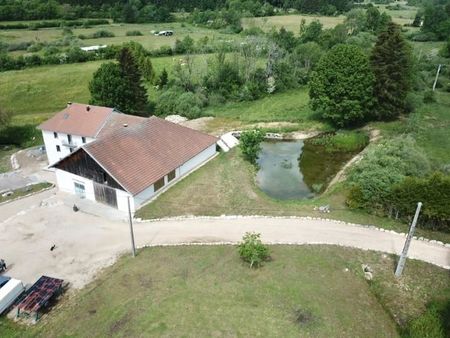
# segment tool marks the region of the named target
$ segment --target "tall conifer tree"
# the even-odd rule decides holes
[[[370,58],[371,66],[375,76],[374,95],[377,102],[374,109],[375,117],[381,120],[387,120],[396,118],[405,111],[407,95],[411,84],[412,60],[410,47],[402,35],[399,26],[393,23],[389,23],[386,30],[380,33],[377,41],[374,47]]]

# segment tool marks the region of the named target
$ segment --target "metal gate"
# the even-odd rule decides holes
[[[117,199],[116,190],[113,188],[109,187],[105,185],[94,182],[94,186],[95,200],[98,202],[100,202],[114,207],[117,208]]]

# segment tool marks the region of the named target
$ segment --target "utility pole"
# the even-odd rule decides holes
[[[441,66],[443,65],[439,64],[436,75],[433,86],[432,90],[435,91],[436,86],[440,72],[441,68]]]
[[[133,226],[131,209],[130,206],[130,198],[131,197],[127,196],[128,210],[129,217],[130,233],[131,237],[132,253],[133,257],[137,256],[136,255],[135,243],[134,236]]]
[[[402,252],[395,272],[395,276],[398,278],[401,276],[405,265],[408,252],[415,230],[420,211],[422,206],[422,202],[418,202],[417,207],[408,235]]]

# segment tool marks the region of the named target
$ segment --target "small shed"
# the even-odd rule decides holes
[[[17,306],[17,317],[24,316],[29,316],[34,315],[36,320],[38,320],[40,311],[47,307],[50,301],[62,293],[63,280],[46,276],[41,276],[36,283],[33,284],[24,297]]]

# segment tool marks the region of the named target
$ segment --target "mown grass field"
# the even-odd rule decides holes
[[[283,27],[287,30],[292,31],[299,35],[299,30],[302,19],[306,19],[305,20],[307,24],[315,20],[319,20],[323,24],[324,28],[331,28],[335,26],[340,23],[343,23],[345,18],[344,16],[338,16],[334,17],[330,16],[304,15],[284,15],[264,17],[246,18],[242,18],[242,24],[244,28],[259,27],[265,31],[270,31],[272,28],[279,29]]]
[[[106,270],[92,283],[71,297],[65,296],[60,305],[34,327],[22,328],[0,319],[2,337],[94,337],[117,336],[125,337],[148,336],[202,336],[355,337],[397,337],[395,317],[398,322],[406,321],[419,315],[425,308],[426,303],[436,297],[448,297],[450,289],[447,271],[416,261],[409,261],[400,284],[393,276],[394,257],[378,253],[328,246],[270,246],[272,260],[256,271],[240,261],[235,246],[185,247],[151,248],[140,250],[136,259],[125,255],[114,265]],[[374,270],[374,281],[370,284],[363,279],[361,263],[368,263]],[[300,312],[310,314],[310,320],[299,321]]]
[[[182,39],[188,35],[195,40],[208,36],[211,41],[230,41],[230,39],[240,39],[239,35],[222,34],[218,31],[194,26],[177,22],[172,23],[150,24],[135,24],[115,23],[107,25],[103,25],[93,26],[89,28],[76,28],[72,29],[75,36],[82,34],[88,36],[99,30],[106,30],[114,33],[115,37],[79,40],[82,46],[99,45],[105,44],[109,45],[113,44],[118,45],[128,41],[134,41],[138,42],[148,49],[156,49],[162,46],[174,46],[176,39]],[[0,39],[8,43],[27,42],[52,42],[63,37],[63,28],[44,28],[37,30],[27,30],[21,29],[0,31]],[[162,30],[174,30],[174,35],[169,37],[152,35],[151,31],[159,31]],[[126,36],[126,32],[139,30],[144,36]]]

